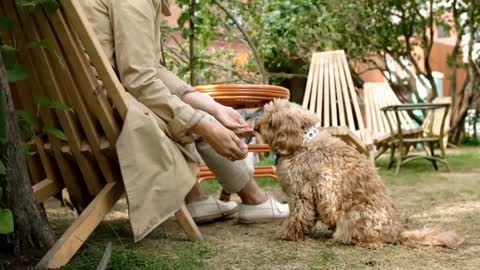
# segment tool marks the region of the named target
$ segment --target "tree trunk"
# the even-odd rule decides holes
[[[2,248],[8,248],[4,252],[12,253],[16,257],[33,247],[37,250],[46,250],[52,246],[55,240],[54,235],[44,215],[42,215],[39,204],[36,203],[27,171],[25,158],[21,144],[21,137],[11,93],[7,82],[5,70],[1,56],[0,57],[0,87],[1,91],[0,98],[5,99],[7,122],[6,120],[7,140],[6,144],[0,146],[0,157],[6,166],[5,191],[4,204],[13,212],[15,229],[14,234],[5,239],[0,239]]]

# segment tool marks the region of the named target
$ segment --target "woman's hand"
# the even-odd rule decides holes
[[[224,126],[227,128],[232,129],[248,128],[248,125],[241,115],[237,111],[230,107],[224,106],[219,104],[215,114],[215,118]]]
[[[242,137],[247,137],[253,135],[253,130],[238,112],[232,108],[227,106],[219,105],[214,116],[221,124],[227,128],[232,130],[237,136]]]
[[[224,127],[216,124],[211,123],[203,119],[191,130],[195,133],[199,135],[208,142],[217,153],[233,161],[238,160],[245,159],[248,153],[248,149],[246,144],[240,139],[235,135],[235,133]]]

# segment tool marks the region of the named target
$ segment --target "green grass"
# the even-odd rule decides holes
[[[338,269],[336,268],[336,264],[335,262],[339,260],[332,247],[328,245],[323,246],[319,247],[313,259],[313,261],[310,265],[310,269],[314,270],[321,269]]]
[[[399,175],[394,175],[394,168],[387,170],[388,162],[388,152],[381,157],[381,158],[376,161],[376,165],[379,169],[379,172],[385,180],[387,184],[398,185],[411,185],[417,183],[419,179],[430,179],[434,180],[438,174],[434,169],[431,162],[423,159],[412,161],[402,166]],[[473,147],[463,147],[460,153],[447,153],[447,160],[452,172],[471,172],[475,169],[480,167],[480,151]],[[439,163],[439,172],[446,172],[445,166]]]
[[[480,146],[480,139],[478,138],[476,138],[468,137],[464,139],[461,143],[462,145],[469,146]]]
[[[219,262],[226,262],[219,268],[230,269],[229,264],[235,269],[275,269],[270,267],[284,266],[290,269],[393,269],[388,267],[410,258],[407,265],[417,266],[423,269],[430,269],[422,264],[415,264],[412,259],[422,257],[433,265],[447,253],[449,261],[457,257],[450,251],[444,254],[432,249],[413,251],[402,246],[393,246],[375,250],[342,246],[323,239],[312,240],[301,243],[284,242],[275,240],[273,236],[278,225],[272,226],[242,226],[225,223],[216,223],[200,228],[208,240],[200,242],[189,242],[175,222],[161,226],[138,244],[133,244],[129,223],[124,220],[116,220],[102,223],[85,245],[81,252],[64,269],[74,270],[95,269],[102,257],[107,243],[111,241],[113,247],[111,260],[108,269],[148,269],[210,269],[220,266]],[[461,186],[470,182],[455,181],[451,183],[450,174],[440,173],[434,170],[430,162],[422,160],[414,161],[403,166],[399,176],[394,176],[394,170],[386,170],[388,154],[375,162],[390,189],[397,192],[398,203],[414,200],[420,205],[427,205],[452,201],[478,197],[470,195]],[[480,159],[480,148],[464,147],[457,150],[449,150],[448,161],[453,173],[463,173],[470,179],[478,179]],[[260,178],[256,180],[263,189],[278,189],[277,181],[267,178]],[[208,192],[214,194],[221,191],[217,181],[206,181],[202,185]],[[414,191],[426,185],[433,188],[431,195],[423,189],[412,195],[404,190],[405,186],[415,186]],[[445,185],[459,185],[453,191],[434,185],[444,180]],[[260,165],[271,165],[275,161],[270,158],[257,163]],[[414,213],[423,209],[421,207],[417,210],[408,209]],[[465,187],[473,192],[478,192],[473,189]],[[472,229],[470,235],[477,230]],[[477,183],[472,180],[470,185]],[[441,173],[446,171],[441,167]]]
[[[184,242],[174,241],[167,245],[163,245],[156,250],[149,250],[141,246],[125,245],[120,242],[116,242],[112,244],[112,255],[107,269],[114,270],[121,270],[125,269],[134,270],[188,269],[205,269],[206,266],[204,261],[210,257],[214,256],[216,253],[212,247],[208,242]],[[104,248],[107,244],[103,245],[97,242],[95,245],[89,245],[67,266],[62,269],[69,270],[88,270],[95,269],[101,260],[104,253]],[[115,236],[111,235],[112,239]]]

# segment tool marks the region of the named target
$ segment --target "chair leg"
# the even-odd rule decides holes
[[[231,197],[231,194],[222,189],[220,196],[220,198],[218,198],[222,201],[223,201],[227,202],[230,201]]]
[[[196,224],[193,220],[190,213],[189,212],[185,205],[181,205],[183,206],[175,213],[176,218],[185,232],[189,237],[192,240],[202,240],[203,238]]]
[[[413,145],[409,144],[406,145],[405,156],[407,156],[408,155],[410,151],[413,147]]]
[[[102,220],[115,204],[123,193],[124,189],[123,185],[119,182],[114,182],[107,184],[81,214],[71,225],[54,245],[45,255],[37,265],[35,269],[57,269],[67,264],[74,255],[87,239]]]
[[[443,143],[443,141],[440,141],[439,143],[441,154],[441,158],[444,162],[446,166],[447,171],[450,171],[450,169],[449,165],[447,161],[446,153],[445,149],[446,147]]]
[[[380,146],[377,150],[375,154],[374,152],[374,160],[375,160],[379,157],[389,149],[388,145],[384,145]],[[373,152],[374,151],[370,152],[373,153]]]
[[[424,143],[421,144],[423,149],[428,157],[429,156],[431,155],[431,150],[429,146]]]
[[[434,146],[431,142],[429,145],[430,149],[431,157],[435,158]],[[435,170],[438,170],[438,166],[436,160],[432,159],[432,164]]]
[[[396,148],[394,144],[392,144],[390,148],[391,148],[390,151],[390,158],[389,162],[388,169],[391,169],[395,161],[395,154]]]
[[[396,162],[396,166],[395,175],[398,175],[400,171],[400,168],[402,164],[402,162],[404,158],[404,145],[400,144],[399,147],[399,154],[397,156]]]

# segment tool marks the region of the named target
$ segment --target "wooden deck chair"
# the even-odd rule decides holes
[[[342,134],[344,140],[363,144],[362,149],[370,149],[372,142],[364,124],[362,113],[360,109],[359,100],[356,93],[345,53],[341,50],[337,51],[317,52],[312,55],[306,87],[305,93],[302,106],[321,116],[321,126],[329,129],[334,136],[338,130],[340,136]],[[351,132],[345,132],[345,128],[338,127],[345,127]]]
[[[389,142],[392,137],[385,114],[381,110],[381,108],[392,105],[401,105],[400,101],[391,88],[388,83],[364,83],[364,97],[366,116],[366,123],[374,144],[375,158],[377,158],[387,150],[389,149]],[[410,137],[420,136],[423,132],[423,128],[415,124],[411,117],[408,115],[407,111],[399,111],[403,136]],[[391,120],[394,121],[393,126],[397,127],[396,118],[391,116]]]
[[[43,202],[50,197],[60,193],[65,186],[68,191],[72,201],[80,214],[39,263],[40,268],[59,268],[68,263],[124,192],[118,161],[114,147],[122,127],[123,120],[127,112],[126,93],[95,37],[79,5],[79,0],[60,0],[60,9],[48,16],[38,6],[33,13],[17,6],[15,0],[1,0],[0,5],[0,14],[10,19],[14,24],[14,33],[2,33],[1,38],[9,44],[16,44],[18,48],[25,48],[32,42],[46,40],[51,44],[51,49],[34,48],[22,50],[18,55],[20,63],[30,70],[29,79],[11,84],[15,96],[18,109],[37,111],[33,95],[44,96],[72,107],[73,111],[45,109],[39,111],[39,126],[61,129],[67,137],[66,142],[51,134],[39,136],[29,142],[36,154],[28,157],[28,168],[32,179],[34,194],[39,202]],[[176,217],[185,231],[191,239],[201,239],[201,234],[184,205],[176,212]]]

